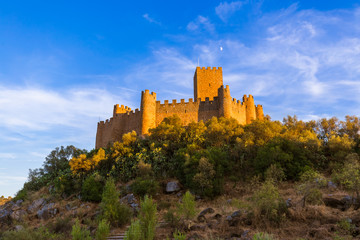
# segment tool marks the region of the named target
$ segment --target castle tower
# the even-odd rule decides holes
[[[141,114],[141,135],[149,134],[148,133],[149,129],[151,128],[155,128],[156,126],[156,93],[152,92],[151,94],[148,89],[144,91],[146,92],[142,91],[141,98],[141,104],[140,108]]]
[[[263,106],[261,105],[257,105],[256,108],[256,119],[260,120],[264,120]]]
[[[228,118],[232,117],[232,99],[230,94],[230,90],[228,85],[224,88],[223,84],[218,90],[219,108],[219,116],[224,116],[222,117]]]
[[[256,119],[256,112],[255,107],[254,100],[252,95],[248,95],[250,96],[248,97],[245,95],[244,94],[243,101],[244,102],[246,109],[246,124],[250,124],[252,121]]]
[[[206,70],[205,67],[199,68],[201,67],[197,67],[194,76],[194,98],[196,102],[199,97],[203,102],[207,96],[211,102],[214,98],[214,97],[218,96],[218,90],[223,84],[222,68],[221,67],[217,68],[213,67],[212,70],[209,66]]]

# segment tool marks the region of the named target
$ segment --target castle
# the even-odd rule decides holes
[[[222,68],[214,68],[197,67],[194,76],[194,99],[190,98],[187,103],[183,98],[178,103],[175,99],[170,103],[166,99],[163,104],[156,100],[156,93],[152,92],[148,90],[142,91],[140,110],[136,109],[133,112],[129,107],[117,104],[114,106],[113,117],[105,121],[100,121],[97,126],[96,143],[96,148],[105,147],[110,143],[121,140],[122,135],[133,130],[139,135],[144,135],[149,133],[149,129],[154,128],[160,124],[164,118],[171,116],[175,114],[179,116],[184,126],[192,122],[206,121],[214,117],[234,118],[241,124],[247,124],[256,119],[262,120],[264,118],[262,105],[254,106],[254,100],[252,95],[247,96],[244,94],[242,102],[231,97],[229,86],[224,87],[223,83]]]

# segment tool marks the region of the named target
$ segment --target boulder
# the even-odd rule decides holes
[[[293,207],[292,206],[292,199],[290,198],[286,200],[286,204],[287,208]]]
[[[39,198],[41,199],[34,200],[30,206],[29,206],[27,210],[28,210],[29,213],[34,213],[47,202],[46,201],[44,198]]]
[[[0,211],[0,223],[10,223],[10,212],[11,211],[4,209]]]
[[[133,195],[135,194],[127,194],[127,195],[120,199],[120,202],[124,204],[128,204],[129,205],[137,202],[137,200],[135,196]]]
[[[22,221],[23,217],[27,215],[27,212],[24,210],[20,209],[20,210],[13,211],[10,215],[10,219],[16,221]]]
[[[37,212],[37,217],[40,219],[45,219],[45,220],[55,216],[58,212],[58,210],[59,209],[55,208],[55,203],[49,203],[44,206],[39,210]]]
[[[328,198],[323,198],[323,201],[326,206],[333,208],[342,209],[340,210],[345,210],[345,206],[343,201],[333,198],[326,197]]]
[[[120,199],[120,201],[122,204],[126,204],[130,206],[135,213],[138,211],[139,211],[139,205],[137,200],[135,196],[133,195],[135,194],[127,194],[127,195]]]
[[[343,204],[343,209],[346,210],[347,210],[352,206],[356,204],[356,199],[350,196],[346,196],[340,200]]]
[[[204,209],[204,210],[200,212],[199,216],[204,215],[211,213],[214,213],[215,212],[214,209],[210,208],[208,208]]]
[[[18,232],[19,231],[23,230],[25,228],[21,225],[16,225],[14,228],[14,230]]]
[[[179,184],[178,181],[171,181],[167,183],[166,188],[166,193],[172,193],[177,192],[181,189]]]

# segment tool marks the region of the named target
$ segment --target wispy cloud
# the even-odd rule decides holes
[[[183,92],[192,88],[192,76],[194,69],[194,63],[199,57],[201,66],[223,66],[224,84],[230,83],[232,95],[238,98],[245,94],[255,94],[256,102],[264,105],[264,110],[276,119],[281,119],[288,114],[296,114],[300,117],[307,118],[312,115],[320,117],[334,115],[357,114],[360,110],[360,101],[358,79],[360,79],[360,28],[354,28],[358,22],[359,9],[322,12],[314,10],[298,10],[297,5],[293,4],[289,8],[263,15],[251,26],[259,32],[250,44],[243,41],[241,36],[234,33],[228,33],[224,38],[210,37],[193,45],[191,51],[183,51],[179,48],[158,47],[141,72],[141,76],[152,76],[160,82],[167,82],[172,78],[188,86],[178,92]],[[188,31],[197,31],[204,30],[205,23],[212,24],[210,19],[200,16],[187,26]],[[241,4],[222,3],[217,11],[232,12],[224,9],[239,9]],[[152,73],[153,69],[157,69],[159,73]],[[223,51],[219,51],[219,46],[223,46]]]
[[[141,16],[149,22],[152,23],[159,25],[161,25],[161,22],[154,19],[155,18],[150,17],[148,13],[146,13]]]
[[[83,128],[85,119],[100,117],[108,117],[112,105],[119,101],[125,104],[130,102],[125,99],[121,99],[121,96],[116,96],[104,90],[94,89],[71,89],[65,92],[57,92],[53,90],[47,89],[27,87],[19,88],[12,88],[0,86],[0,90],[2,93],[0,97],[0,124],[11,129],[20,129],[25,130],[29,129],[39,131],[47,130],[53,126],[59,125],[71,127]]]
[[[187,30],[195,32],[199,32],[204,30],[210,33],[214,33],[215,32],[215,28],[214,23],[213,25],[209,19],[209,18],[199,15],[195,20],[190,22],[187,26]]]
[[[227,3],[229,2],[221,2],[215,9],[215,11],[218,16],[222,21],[227,22],[227,21],[234,13],[242,8],[244,4],[245,4],[249,1],[234,1],[234,2]]]

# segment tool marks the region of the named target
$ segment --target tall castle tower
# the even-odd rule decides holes
[[[220,67],[216,69],[214,66],[212,69],[209,66],[207,69],[203,68],[197,67],[194,76],[194,97],[195,101],[200,98],[203,102],[207,96],[208,98],[209,96],[209,100],[213,100],[215,98],[214,97],[218,96],[218,90],[223,84],[222,68]]]
[[[206,121],[214,117],[234,118],[241,124],[248,124],[255,120],[263,120],[264,117],[262,105],[255,105],[253,96],[250,94],[248,98],[245,94],[241,101],[231,97],[229,85],[223,86],[222,68],[213,68],[197,67],[194,76],[194,99],[190,98],[187,102],[182,98],[179,103],[175,99],[170,102],[166,99],[163,104],[156,100],[156,93],[146,90],[141,92],[141,98],[140,111],[137,109],[133,110],[126,106],[115,104],[113,112],[113,117],[105,121],[100,121],[98,124],[96,139],[96,148],[105,147],[116,141],[120,141],[123,134],[132,131],[136,131],[138,135],[145,135],[149,134],[149,129],[154,128],[160,124],[164,118],[176,115],[181,119],[183,126],[193,122]]]

